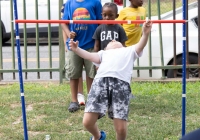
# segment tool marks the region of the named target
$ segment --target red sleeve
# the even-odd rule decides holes
[[[114,0],[114,2],[118,5],[123,5],[123,0]]]

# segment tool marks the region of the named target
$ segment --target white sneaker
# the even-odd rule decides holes
[[[85,102],[84,95],[80,93],[78,93],[77,96],[79,104],[80,105],[85,105]]]

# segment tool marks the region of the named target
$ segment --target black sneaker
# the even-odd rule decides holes
[[[74,112],[80,109],[80,106],[78,102],[71,102],[68,108],[69,113],[70,112]]]

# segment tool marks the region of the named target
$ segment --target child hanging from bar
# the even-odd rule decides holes
[[[119,42],[115,41],[111,41],[104,50],[98,51],[100,52],[95,52],[91,53],[84,50],[79,47],[79,42],[77,41],[70,40],[69,45],[71,50],[79,56],[92,62],[100,65],[91,87],[85,109],[83,120],[83,124],[88,131],[93,135],[89,140],[105,140],[107,134],[103,131],[100,131],[96,123],[99,118],[104,117],[108,109],[108,115],[113,121],[116,133],[116,140],[125,140],[127,133],[127,124],[129,109],[130,98],[131,90],[130,85],[133,66],[136,59],[142,55],[143,50],[147,43],[149,34],[151,30],[152,25],[152,21],[146,21],[143,25],[143,35],[138,43],[134,45],[129,47],[125,47]]]

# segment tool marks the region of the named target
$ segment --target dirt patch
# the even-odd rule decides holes
[[[46,132],[40,132],[36,131],[38,132],[32,131],[28,131],[29,135],[34,136],[41,134],[44,134],[45,136]]]
[[[13,108],[17,108],[21,106],[21,104],[19,103],[15,103],[10,105],[12,109]]]
[[[20,117],[18,117],[16,121],[12,123],[13,125],[21,123],[22,119],[21,115]]]
[[[32,105],[31,104],[27,106],[26,109],[28,111],[32,111],[33,109]]]

